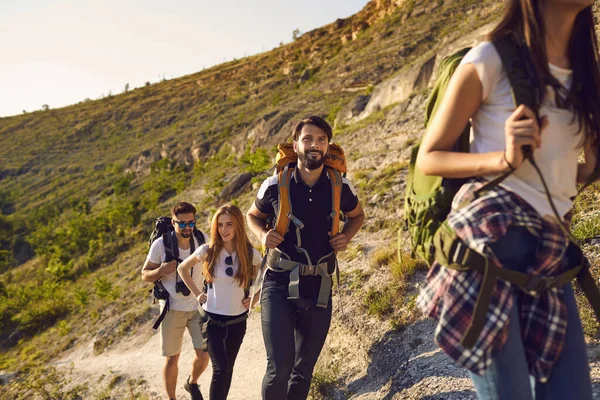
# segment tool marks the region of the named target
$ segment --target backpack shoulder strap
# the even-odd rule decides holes
[[[502,66],[509,81],[514,104],[515,108],[522,104],[533,110],[539,121],[538,108],[541,103],[543,94],[539,80],[532,64],[531,57],[527,48],[523,45],[516,43],[514,39],[508,35],[492,42],[501,60]],[[514,173],[514,170],[509,170],[496,178],[486,183],[475,192],[476,197],[485,192],[497,186],[507,178]],[[535,166],[530,146],[524,146],[523,151],[525,158],[529,160]],[[547,192],[547,196],[552,206],[553,203]]]
[[[194,228],[193,232],[195,237],[197,241],[199,246],[205,244],[205,238],[203,232],[196,228]]]
[[[292,211],[291,201],[289,193],[290,181],[295,167],[290,167],[286,165],[283,170],[278,173],[278,183],[279,205],[275,230],[283,237],[289,228],[289,215]]]
[[[509,35],[493,42],[502,62],[503,68],[510,83],[514,103],[516,107],[523,104],[530,108],[537,114],[538,108],[541,103],[543,94],[541,90],[542,85],[540,83],[531,61],[531,57],[526,47],[516,43]]]
[[[178,253],[178,249],[176,250],[173,245],[174,240],[172,235],[171,232],[166,232],[161,236],[163,240],[163,245],[165,250],[166,256],[165,262],[168,262],[174,259],[178,258],[178,254],[176,254],[176,252]]]
[[[468,52],[472,48],[468,47],[460,50],[442,60],[438,68],[438,77],[429,97],[426,104],[425,121],[425,127],[432,120],[438,109],[444,94],[452,76],[459,65],[462,59]]]
[[[343,185],[343,179],[341,174],[338,170],[331,168],[327,168],[327,172],[329,176],[331,184],[332,192],[332,211],[331,218],[332,222],[331,231],[331,236],[335,236],[339,231],[339,217],[341,206],[341,196]]]

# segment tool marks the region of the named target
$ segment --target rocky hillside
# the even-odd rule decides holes
[[[152,398],[152,384],[126,370],[117,378],[86,382],[87,391],[66,382],[65,374],[44,366],[75,353],[95,357],[149,339],[147,324],[158,312],[146,302],[148,287],[138,279],[153,218],[166,212],[173,202],[183,198],[196,204],[206,219],[217,205],[230,200],[247,209],[259,181],[268,175],[274,145],[287,139],[296,120],[307,114],[323,115],[335,126],[334,139],[345,148],[350,169],[349,178],[355,183],[367,215],[365,226],[342,257],[342,281],[335,293],[334,325],[318,365],[312,390],[313,398],[391,399],[396,398],[463,399],[475,397],[465,373],[446,359],[431,342],[433,324],[419,319],[415,306],[416,288],[425,276],[421,266],[405,258],[398,261],[396,241],[401,222],[406,166],[411,146],[422,136],[422,110],[439,60],[456,49],[476,43],[498,15],[501,6],[497,1],[445,0],[418,3],[411,0],[373,0],[358,14],[304,34],[292,43],[258,55],[220,65],[198,73],[99,100],[0,119],[0,269],[0,368],[9,376],[27,371],[9,387],[13,394],[31,395],[46,390],[107,398]],[[599,234],[597,191],[589,191],[580,199],[575,227],[582,238]],[[589,308],[583,310],[594,366],[598,326],[591,322]]]

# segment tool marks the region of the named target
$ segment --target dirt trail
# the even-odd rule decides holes
[[[111,377],[121,376],[120,384],[124,385],[128,379],[143,379],[142,387],[150,399],[166,399],[162,378],[162,370],[164,359],[160,353],[160,338],[158,334],[149,334],[151,323],[140,327],[140,335],[127,343],[122,344],[98,356],[93,356],[93,342],[83,346],[55,364],[62,367],[73,363],[73,383],[98,386],[90,390],[91,394],[97,394],[109,384]],[[253,312],[249,318],[247,332],[237,359],[228,400],[247,400],[260,399],[261,382],[266,366],[266,357],[260,323],[260,312]],[[189,394],[182,388],[190,372],[191,362],[194,352],[190,338],[186,331],[179,363],[179,374],[177,388],[177,399],[189,399]],[[207,400],[212,371],[210,363],[199,381],[203,395]]]

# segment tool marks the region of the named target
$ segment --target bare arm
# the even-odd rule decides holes
[[[194,297],[198,298],[203,292],[196,285],[192,277],[191,272],[191,268],[201,261],[196,256],[192,254],[183,261],[177,268],[177,270],[182,280],[189,289],[193,293]]]
[[[282,236],[274,230],[266,228],[266,220],[269,215],[262,212],[253,203],[246,215],[246,219],[250,230],[261,242],[265,249],[269,249],[277,247],[283,240]]]
[[[143,281],[150,282],[155,282],[163,276],[175,271],[176,265],[176,261],[172,260],[171,262],[158,264],[148,260],[146,260],[141,272]]]
[[[482,103],[482,85],[476,70],[472,64],[467,63],[458,67],[449,84],[439,109],[428,128],[420,147],[416,166],[428,175],[437,175],[450,178],[461,178],[502,173],[510,168],[508,162],[517,169],[524,161],[521,149],[523,145],[531,145],[534,149],[540,146],[540,138],[539,131],[545,127],[539,128],[533,112],[524,106],[519,106],[509,118],[505,126],[506,148],[506,156],[504,152],[476,153],[460,153],[451,151],[470,118],[475,113]]]

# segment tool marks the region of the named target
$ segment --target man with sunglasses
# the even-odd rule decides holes
[[[272,220],[280,206],[277,174],[264,181],[253,204],[247,214],[247,221],[251,230],[268,250],[261,299],[261,318],[263,335],[267,354],[267,367],[262,386],[262,397],[266,400],[298,400],[307,398],[314,368],[328,333],[332,313],[331,290],[327,287],[336,266],[336,252],[345,250],[349,242],[363,224],[364,214],[354,188],[345,177],[341,189],[340,210],[348,217],[341,232],[332,232],[332,182],[323,164],[329,153],[329,143],[332,137],[332,129],[325,120],[317,116],[311,116],[300,121],[293,132],[293,147],[299,159],[289,182],[290,222],[288,231],[283,236],[267,226],[267,221]]]
[[[142,277],[144,281],[153,282],[160,280],[169,294],[169,309],[160,325],[162,355],[166,357],[163,373],[165,388],[169,399],[175,399],[178,371],[178,363],[184,331],[188,328],[196,354],[193,360],[191,373],[184,387],[191,395],[192,400],[203,400],[197,380],[208,365],[208,354],[202,350],[202,333],[200,327],[200,316],[197,309],[198,302],[177,274],[177,265],[202,244],[194,233],[196,222],[195,216],[196,210],[192,204],[185,202],[180,202],[171,209],[171,217],[174,230],[160,237],[153,242],[142,270]],[[202,267],[199,263],[192,270],[192,277],[198,286],[203,284]],[[170,235],[171,249],[165,249],[165,235]],[[204,242],[208,242],[208,237],[203,232]],[[161,309],[165,306],[166,302],[161,301]]]

